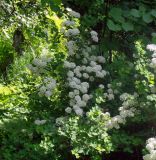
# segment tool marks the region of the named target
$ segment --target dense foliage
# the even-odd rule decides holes
[[[156,160],[156,139],[155,137],[156,127],[155,123],[156,119],[156,88],[155,84],[156,54],[156,34],[154,30],[156,26],[156,1],[137,0],[133,1],[125,0],[92,0],[88,1],[80,0],[20,0],[1,0],[0,5],[0,77],[0,159],[5,160],[62,160],[66,159],[99,160],[103,159],[114,160],[113,154],[116,160],[134,160],[138,159],[151,160]]]

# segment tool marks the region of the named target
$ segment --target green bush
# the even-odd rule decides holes
[[[1,65],[0,70],[0,75],[5,74],[6,74],[7,70],[7,69],[9,66],[9,65],[13,63],[14,55],[15,55],[14,48],[13,48],[11,43],[10,40],[4,37],[1,37],[0,42],[0,67]]]

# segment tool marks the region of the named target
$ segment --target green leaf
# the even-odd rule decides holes
[[[131,9],[130,14],[135,17],[138,18],[140,17],[140,14],[139,10],[135,9]]]
[[[156,17],[156,10],[152,10],[151,13],[152,16]]]
[[[139,6],[139,10],[141,13],[145,13],[146,9],[143,5],[141,5]]]
[[[110,30],[115,31],[120,31],[121,30],[121,26],[117,24],[115,24],[112,20],[108,20],[107,25]]]
[[[128,22],[122,24],[122,28],[127,32],[127,31],[131,31],[134,30],[134,25],[132,23]]]
[[[122,22],[124,21],[124,18],[122,16],[122,12],[121,8],[115,8],[115,7],[111,9],[109,13],[109,14],[113,19],[117,21]]]
[[[145,13],[143,16],[143,18],[144,22],[149,23],[153,21],[153,19],[150,13]]]
[[[156,33],[154,32],[150,35],[152,35],[152,37],[156,37]]]
[[[60,8],[59,6],[61,5],[61,0],[41,0],[41,4],[44,5],[49,4],[51,9],[52,9],[52,10],[57,12]]]
[[[131,16],[130,12],[128,10],[124,10],[123,12],[123,16],[126,17],[126,18]]]

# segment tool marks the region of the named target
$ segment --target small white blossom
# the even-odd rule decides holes
[[[72,109],[69,107],[68,106],[65,110],[65,112],[70,113],[71,113]]]

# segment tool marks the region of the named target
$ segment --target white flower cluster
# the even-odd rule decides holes
[[[70,99],[69,105],[65,110],[66,113],[71,113],[73,110],[77,115],[82,116],[84,113],[85,109],[89,103],[92,99],[93,95],[92,94],[92,90],[98,87],[102,89],[102,91],[105,87],[103,83],[105,78],[109,73],[105,70],[102,68],[104,68],[105,58],[102,56],[97,56],[93,55],[93,54],[96,49],[96,47],[94,46],[82,48],[78,50],[77,47],[75,39],[75,35],[77,35],[80,33],[79,30],[73,29],[68,29],[66,33],[65,31],[65,37],[66,35],[69,39],[69,40],[66,45],[67,49],[68,49],[69,61],[64,61],[64,67],[68,70],[67,75],[68,85],[70,89],[70,91],[68,95]],[[115,128],[119,128],[119,125],[125,123],[127,117],[132,117],[134,116],[135,108],[133,107],[135,104],[135,97],[136,96],[125,93],[120,96],[121,102],[122,100],[122,105],[119,109],[119,115],[116,116],[111,118],[107,121],[106,126],[110,129]],[[118,94],[118,90],[113,90],[112,85],[108,83],[106,91],[103,96],[109,100],[113,100],[114,98],[114,94]],[[90,32],[93,41],[98,42],[98,36],[97,32],[93,31]],[[122,83],[118,83],[117,86],[120,87]],[[73,34],[73,30],[75,30],[74,32]]]
[[[69,37],[76,36],[80,34],[80,32],[78,28],[74,28],[75,22],[70,20],[67,20],[62,23],[62,27],[60,31],[65,34],[66,37]],[[68,13],[73,17],[78,18],[80,18],[80,13],[76,12],[69,8],[67,8]],[[68,27],[67,30],[66,32],[66,28],[64,27]]]
[[[136,110],[133,106],[135,105],[135,100],[136,96],[134,95],[130,95],[127,93],[125,93],[120,96],[121,101],[123,101],[122,105],[119,109],[119,115],[113,117],[107,122],[106,126],[110,129],[114,128],[118,129],[120,127],[119,124],[125,124],[127,116],[128,117],[133,117]]]
[[[56,87],[56,80],[50,77],[49,78],[45,78],[43,82],[44,82],[44,85],[39,88],[39,95],[41,96],[45,95],[43,96],[50,97],[51,96],[53,91]]]
[[[73,21],[67,20],[68,21],[64,21],[62,24],[62,26],[68,26],[66,27],[71,26],[75,25],[75,22]]]
[[[150,89],[152,93],[156,93],[156,87],[153,85],[149,85]]]
[[[65,32],[65,36],[69,37],[72,36],[76,36],[80,34],[80,32],[78,28],[74,28],[72,29],[68,29],[66,33]]]
[[[156,72],[156,45],[154,44],[149,44],[151,45],[147,45],[147,49],[153,52],[154,52],[152,56],[152,61],[151,59],[150,67],[154,69]]]
[[[83,51],[81,56],[83,57],[82,62],[80,61],[82,64],[83,65],[77,65],[76,63],[67,61],[64,62],[64,67],[68,69],[67,76],[69,78],[67,78],[69,86],[72,90],[73,91],[69,92],[70,101],[70,105],[73,109],[77,115],[83,115],[83,107],[86,107],[88,102],[92,97],[91,93],[89,93],[90,85],[98,79],[103,79],[107,74],[107,72],[106,71],[101,68],[103,68],[101,64],[104,63],[105,63],[105,58],[101,56],[90,56],[89,58],[89,54],[86,49]],[[66,109],[67,114],[68,113],[71,113],[71,108]],[[102,84],[98,85],[103,88],[105,86]],[[84,55],[82,54],[85,53]]]
[[[32,62],[32,64],[29,64],[28,67],[33,73],[37,74],[44,73],[45,72],[45,68],[47,65],[52,59],[52,57],[51,59],[47,53],[46,54],[47,51],[44,52],[44,50],[40,58],[35,58]]]
[[[65,117],[60,117],[56,118],[56,125],[58,125],[58,126],[62,124],[65,119]]]
[[[33,122],[37,125],[42,125],[46,123],[46,120],[38,120],[38,119]]]
[[[66,45],[67,49],[68,49],[68,53],[70,56],[75,55],[76,47],[76,46],[75,42],[71,40],[72,41],[68,41]]]
[[[156,50],[156,45],[154,44],[149,44],[149,46],[148,44],[146,48],[151,51],[155,52]]]
[[[151,138],[147,140],[146,150],[147,149],[149,153],[150,154],[145,154],[147,155],[143,156],[143,160],[156,160],[156,138]]]
[[[114,100],[114,94],[117,92],[113,91],[112,86],[113,85],[109,84],[107,86],[108,88],[106,93],[104,93],[104,97],[107,98],[109,99],[107,100]]]
[[[98,42],[98,33],[92,30],[90,33],[91,35],[92,40],[96,42]]]
[[[80,18],[81,15],[79,15],[81,14],[77,12],[72,10],[71,8],[66,8],[66,9],[71,16],[76,18]]]
[[[68,113],[71,113],[73,109],[74,110],[76,114],[82,116],[84,112],[84,107],[86,107],[88,102],[92,97],[90,90],[90,85],[98,79],[103,79],[107,74],[107,72],[103,69],[103,65],[105,62],[105,58],[102,56],[96,56],[92,55],[92,52],[95,47],[87,47],[79,50],[79,54],[75,53],[77,52],[77,48],[76,41],[74,41],[76,35],[80,34],[80,31],[76,28],[72,28],[74,27],[73,25],[74,23],[70,21],[63,22],[64,26],[69,26],[71,25],[73,27],[69,29],[63,34],[70,39],[66,44],[66,46],[68,50],[68,55],[70,56],[74,56],[72,60],[64,62],[64,67],[68,70],[67,74],[68,86],[69,86],[71,90],[69,93],[70,103],[70,107],[68,107],[64,110]],[[73,11],[70,9],[68,9],[70,15],[79,18],[79,14],[77,12]],[[94,31],[92,31],[91,34],[92,38],[96,41],[98,41],[98,34]],[[103,87],[103,84],[100,84],[100,87]],[[79,61],[77,65],[77,60]]]

